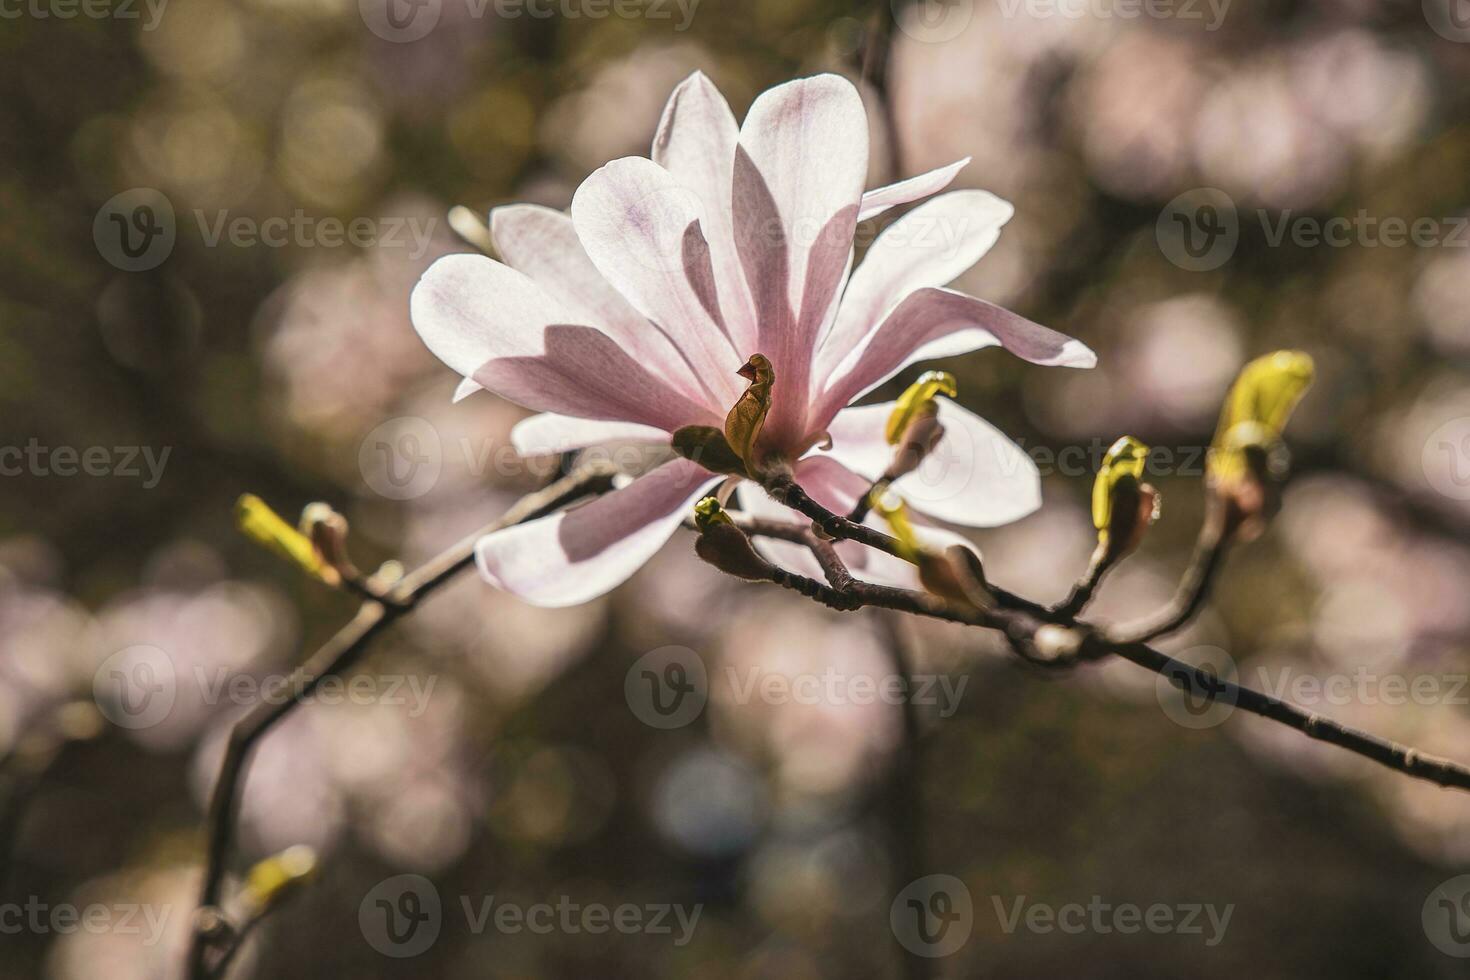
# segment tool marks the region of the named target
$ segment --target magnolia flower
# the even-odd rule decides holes
[[[853,271],[856,223],[944,190],[968,160],[865,193],[869,149],[866,113],[854,85],[832,74],[797,80],[767,91],[754,102],[742,127],[711,80],[696,72],[674,90],[656,134],[651,158],[619,158],[592,174],[576,191],[569,215],[529,204],[498,208],[490,215],[493,240],[503,262],[468,254],[443,257],[424,274],[411,297],[412,321],[429,349],[465,378],[457,398],[484,389],[542,413],[519,424],[512,439],[520,451],[563,452],[613,440],[669,447],[677,431],[718,430],[743,396],[764,384],[763,414],[746,430],[753,441],[738,447],[748,476],[783,469],[823,506],[845,513],[892,461],[884,427],[893,404],[846,407],[914,362],[999,345],[1036,364],[1090,367],[1096,358],[1083,344],[984,301],[943,288],[987,253],[1014,209],[982,190],[959,190],[934,197],[885,229]],[[627,485],[582,506],[486,536],[477,545],[478,565],[488,581],[533,603],[557,607],[590,600],[621,584],[668,540],[699,498],[735,471],[695,455],[671,459]],[[941,402],[945,434],[934,453],[945,464],[937,486],[894,485],[922,513],[959,524],[988,527],[1022,517],[1039,505],[1039,479],[1030,458],[991,426],[952,402]],[[772,505],[758,489],[740,496],[748,510]],[[892,575],[858,556],[855,571]]]

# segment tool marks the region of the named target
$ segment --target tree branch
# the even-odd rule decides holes
[[[209,835],[205,873],[188,958],[189,980],[209,980],[233,957],[232,946],[225,946],[216,963],[209,963],[212,935],[218,935],[218,928],[206,928],[209,922],[219,923],[221,895],[234,827],[234,813],[251,750],[270,729],[311,696],[323,680],[349,670],[367,650],[372,640],[385,628],[414,609],[420,601],[473,563],[474,545],[485,534],[545,516],[581,498],[611,489],[615,471],[608,466],[594,466],[573,474],[519,500],[502,517],[471,534],[403,578],[385,593],[365,600],[353,618],[294,672],[286,689],[299,692],[295,698],[280,702],[262,701],[233,727],[213,790],[208,817]],[[244,937],[235,936],[234,945]]]
[[[884,586],[857,580],[848,575],[832,545],[801,524],[737,519],[735,525],[748,534],[769,536],[806,545],[823,568],[831,583],[827,586],[777,568],[768,580],[811,596],[815,586],[821,601],[835,609],[850,610],[870,606],[1001,631],[1017,653],[1030,662],[1052,667],[1066,667],[1115,655],[1167,677],[1174,686],[1207,696],[1297,730],[1311,738],[1333,744],[1396,771],[1448,787],[1470,791],[1470,768],[1348,727],[1170,657],[1139,640],[1110,636],[1094,625],[1078,619],[1060,621],[1053,615],[1036,616],[1032,608],[981,607],[961,605],[930,593]],[[1182,588],[1159,624],[1173,628],[1187,620],[1202,603],[1225,550],[1222,544],[1205,538]],[[804,504],[798,510],[818,527],[834,529],[837,538],[845,538],[846,520],[829,514],[803,494],[787,496]]]

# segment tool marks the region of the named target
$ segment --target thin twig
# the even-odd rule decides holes
[[[1156,614],[1138,622],[1117,627],[1112,633],[1117,643],[1147,643],[1173,633],[1189,623],[1202,608],[1228,551],[1230,536],[1222,532],[1213,520],[1207,520],[1196,546],[1189,565],[1171,602]]]
[[[311,696],[323,680],[351,669],[382,630],[416,607],[418,602],[473,563],[474,545],[486,533],[545,516],[583,497],[611,489],[614,473],[609,467],[596,466],[569,476],[519,500],[499,519],[468,536],[402,579],[386,597],[366,599],[354,617],[294,672],[286,689],[299,692],[296,697],[282,702],[262,701],[232,728],[211,799],[208,817],[209,835],[205,873],[199,905],[200,910],[218,910],[233,833],[235,808],[250,753],[262,736]],[[217,974],[208,962],[211,946],[208,935],[195,925],[188,957],[188,978],[204,980]]]
[[[930,593],[873,584],[852,578],[843,590],[802,579],[826,591],[823,601],[834,609],[853,609],[871,606],[1001,631],[1020,654],[1033,662],[1065,667],[1114,655],[1163,675],[1177,686],[1200,691],[1250,713],[1275,721],[1311,737],[1337,746],[1412,777],[1463,790],[1470,790],[1470,768],[1345,726],[1281,700],[1228,681],[1218,680],[1207,671],[1179,662],[1143,642],[1110,636],[1083,620],[1059,622],[1053,618],[1039,618],[1024,610],[1002,608],[982,609],[957,605]],[[1170,621],[1185,621],[1199,606],[1225,551],[1223,546],[1203,547],[1188,579],[1189,589],[1181,589],[1182,601],[1170,606]],[[736,521],[747,533],[762,534],[772,530],[782,540],[804,541],[820,563],[836,549],[799,524],[778,528],[769,520],[754,524]],[[1042,643],[1043,628],[1061,632],[1071,647],[1064,655],[1053,654],[1055,634]],[[814,524],[842,530],[842,518],[835,523],[802,511]],[[770,581],[790,588],[790,573],[781,573]]]

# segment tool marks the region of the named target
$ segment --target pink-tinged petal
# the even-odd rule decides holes
[[[772,360],[776,378],[772,409],[765,425],[768,440],[792,445],[804,435],[815,345],[847,271],[868,159],[868,125],[861,98],[851,83],[837,75],[822,75],[781,85],[762,94],[752,106],[742,128],[734,166],[733,210],[736,243],[760,321],[757,348]]]
[[[727,412],[745,386],[736,373],[743,362],[727,336],[709,245],[701,228],[703,207],[698,196],[652,161],[632,157],[611,162],[588,177],[576,192],[571,211],[577,234],[595,266],[631,303],[663,330],[691,365],[695,377],[707,391],[709,407],[720,412]]]
[[[670,340],[641,314],[602,275],[585,252],[569,215],[546,207],[522,204],[496,208],[491,212],[490,229],[497,250],[509,266],[527,275],[549,294],[579,316],[579,321],[598,327],[654,373],[688,396],[700,397],[701,388],[693,381],[691,369]]]
[[[612,339],[591,327],[554,325],[543,332],[544,351],[533,356],[500,358],[487,361],[473,372],[475,382],[509,400],[533,410],[606,421],[638,423],[670,432],[686,424],[719,424],[723,417],[672,389],[622,350]]]
[[[944,190],[970,161],[970,156],[959,161],[917,176],[867,192],[863,195],[859,220],[867,220],[878,216],[892,208],[919,200]]]
[[[593,420],[551,413],[542,413],[523,420],[514,426],[511,433],[512,444],[518,453],[524,456],[563,453],[605,443],[655,443],[667,446],[670,440],[670,432],[658,428],[626,422]]]
[[[941,398],[937,403],[945,435],[918,469],[895,482],[894,489],[916,510],[934,518],[962,526],[991,527],[1010,523],[1035,511],[1041,503],[1039,474],[1032,458],[992,425],[950,400]],[[829,430],[833,445],[824,453],[870,481],[878,478],[892,461],[893,450],[884,437],[885,424],[896,404],[892,402],[846,409],[838,413]]]
[[[757,339],[757,317],[735,246],[731,208],[734,158],[740,129],[725,98],[703,72],[695,72],[675,89],[666,106],[652,146],[652,159],[698,196],[703,210],[702,227],[710,247],[711,260],[726,326],[738,354],[743,358],[754,352]]]
[[[413,290],[410,303],[412,324],[431,352],[464,377],[472,377],[478,367],[491,358],[539,354],[542,334],[547,326],[582,322],[566,307],[556,301],[527,276],[481,254],[454,254],[439,259],[425,272]]]
[[[854,472],[829,456],[812,456],[797,462],[794,474],[796,480],[816,501],[835,513],[847,514],[871,485],[871,480]],[[852,542],[839,542],[835,547],[853,575],[866,581],[906,588],[920,588],[916,568],[907,562]],[[767,559],[798,573],[824,582],[820,568],[806,548],[787,542],[756,537],[756,547]],[[773,501],[760,489],[749,483],[741,483],[739,490],[740,508],[755,516],[781,520],[802,520],[794,512]],[[918,519],[914,523],[915,534],[926,547],[939,551],[956,544],[974,548],[970,541],[953,532],[931,526]],[[864,523],[881,530],[889,530],[881,518],[870,513]]]
[[[641,423],[672,431],[682,425],[715,422],[724,417],[670,387],[600,331],[577,323],[578,318],[523,274],[482,255],[460,254],[441,258],[421,278],[410,299],[413,325],[432,352],[475,384],[532,409],[589,418]]]
[[[556,607],[576,605],[601,596],[624,582],[665,544],[683,520],[691,515],[694,502],[721,478],[685,460],[673,460],[626,486],[573,509],[487,535],[478,542],[475,553],[482,575],[494,585],[538,606]]]
[[[1023,359],[1040,365],[1089,368],[1095,365],[1096,355],[1081,342],[990,303],[949,289],[925,288],[912,293],[890,313],[864,346],[854,351],[840,367],[812,413],[813,429],[824,429],[837,412],[912,363],[962,354],[999,344]]]
[[[482,386],[480,385],[471,378],[464,378],[457,387],[452,399],[453,403],[457,403],[472,395],[484,390]]]
[[[960,190],[936,197],[900,218],[878,237],[853,276],[843,296],[832,331],[823,340],[816,360],[816,377],[828,378],[854,349],[860,347],[881,324],[885,315],[916,289],[947,285],[979,261],[997,241],[1002,227],[1013,216],[1014,207],[986,191]]]

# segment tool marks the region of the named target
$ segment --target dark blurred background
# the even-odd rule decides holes
[[[564,207],[580,179],[609,158],[645,153],[667,94],[693,69],[708,72],[740,113],[765,86],[824,69],[855,75],[875,25],[891,34],[886,109],[869,83],[876,148],[870,186],[973,155],[959,180],[1014,201],[1018,215],[961,287],[1077,336],[1100,353],[1094,372],[1047,371],[994,350],[951,362],[965,402],[1030,450],[1044,474],[1045,508],[1014,526],[975,534],[994,580],[1039,599],[1058,599],[1088,559],[1090,477],[1104,447],[1126,432],[1153,444],[1164,517],[1095,605],[1101,619],[1141,616],[1169,598],[1201,516],[1200,466],[1222,395],[1245,360],[1280,346],[1310,351],[1319,379],[1289,430],[1298,470],[1273,528],[1233,557],[1209,612],[1168,646],[1346,722],[1462,760],[1470,759],[1470,549],[1470,178],[1470,8],[1463,0],[1268,2],[1000,0],[890,7],[811,0],[518,4],[428,0],[404,34],[374,0],[0,1],[0,752],[3,787],[0,977],[141,980],[176,970],[199,879],[204,804],[228,726],[253,699],[225,680],[278,678],[349,616],[355,605],[252,545],[232,528],[235,497],[254,491],[291,518],[306,501],[327,500],[350,517],[358,562],[423,561],[546,480],[557,460],[517,461],[506,438],[522,411],[485,394],[451,405],[456,379],[423,349],[407,320],[408,291],[436,256],[471,248],[445,216],[520,200]],[[889,906],[917,873],[955,876],[973,902],[966,941],[930,968],[948,977],[1464,977],[1469,949],[1429,901],[1436,886],[1470,870],[1470,799],[1378,769],[1255,718],[1183,715],[1151,675],[1123,662],[1042,677],[977,632],[835,614],[704,568],[682,536],[615,595],[572,610],[531,609],[466,575],[381,641],[363,668],[366,696],[305,706],[265,741],[246,782],[236,868],[296,843],[317,849],[321,877],[265,923],[237,965],[236,976],[845,978],[902,976]],[[893,705],[759,703],[731,682],[755,673],[882,675],[896,636],[922,673],[965,685],[952,703],[920,707],[921,751],[893,780],[902,713]],[[703,907],[692,933],[498,930],[465,913],[495,903]],[[646,725],[624,683],[638,657],[673,645],[708,668],[708,704],[689,725]],[[1064,931],[1009,923],[1012,908],[1097,903],[1231,910],[1227,928]],[[420,874],[443,901],[438,939],[414,956],[387,956],[366,917],[375,887]],[[172,674],[169,710],[139,723],[109,697],[108,678],[142,666]],[[416,445],[427,467],[407,483],[387,478],[378,445]],[[101,908],[89,929],[51,913]]]

